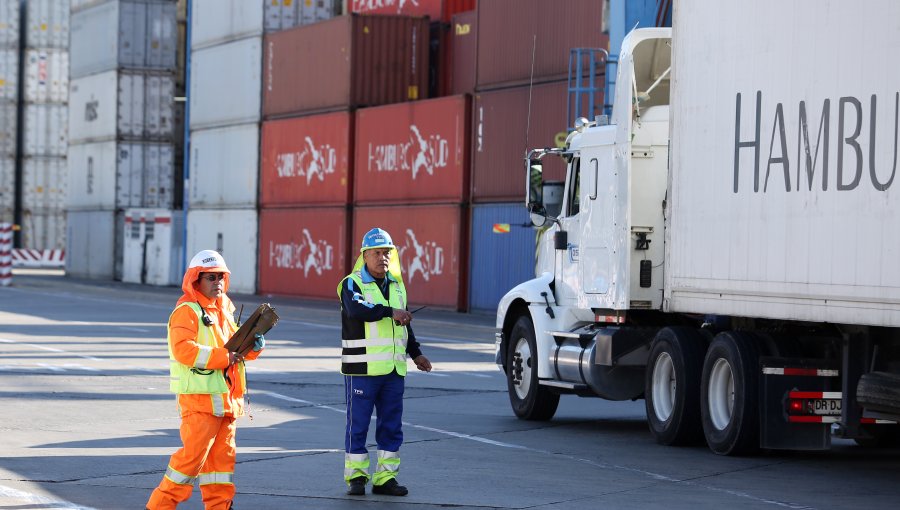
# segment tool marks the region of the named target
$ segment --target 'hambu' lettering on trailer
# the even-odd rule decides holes
[[[408,139],[398,143],[378,144],[368,143],[368,171],[389,172],[410,171],[413,180],[423,172],[433,176],[435,169],[446,168],[449,163],[449,141],[439,135],[423,135],[416,125],[410,125],[410,135]]]
[[[763,108],[762,91],[755,93],[755,105],[743,106],[741,93],[736,93],[733,182],[733,192],[738,194],[740,187],[740,173],[749,169],[741,166],[741,151],[753,150],[753,192],[769,192],[770,176],[774,185],[779,181],[778,174],[782,174],[785,192],[800,191],[802,183],[807,191],[812,191],[814,182],[821,182],[821,191],[828,191],[830,185],[838,191],[851,191],[870,184],[876,191],[886,191],[893,183],[897,171],[898,139],[898,118],[900,114],[900,92],[895,93],[886,116],[878,123],[878,97],[872,93],[866,107],[860,99],[850,96],[839,97],[835,105],[827,98],[823,100],[819,115],[814,115],[805,101],[800,101],[796,109],[785,112],[785,105],[779,102],[775,106],[770,122],[763,122]],[[769,153],[762,180],[760,155],[765,141],[769,141]],[[832,155],[832,144],[836,144],[836,160],[834,177],[830,176],[829,159]],[[749,115],[751,129],[742,131],[741,118]],[[789,121],[797,119],[794,131],[786,127],[786,113]],[[789,149],[788,136],[797,142]],[[771,133],[765,132],[762,127],[770,125]],[[836,126],[836,139],[831,138]],[[791,155],[796,155],[792,168]],[[818,116],[818,127],[814,122]],[[885,125],[892,118],[893,123]]]

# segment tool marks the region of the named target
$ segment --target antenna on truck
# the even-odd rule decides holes
[[[533,46],[531,62],[531,68],[529,88],[528,110],[526,123],[525,138],[525,148],[526,158],[529,151],[529,142],[530,120],[532,97],[534,70],[534,65],[536,49],[536,32],[533,36]]]

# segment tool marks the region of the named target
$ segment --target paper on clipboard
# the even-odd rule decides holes
[[[256,334],[264,334],[277,324],[279,317],[272,306],[268,303],[263,303],[256,309],[231,337],[225,345],[227,349],[241,356],[245,356],[254,346]]]

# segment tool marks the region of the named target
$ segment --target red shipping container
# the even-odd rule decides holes
[[[350,183],[351,167],[352,114],[347,111],[306,117],[267,121],[262,124],[260,202],[262,207],[302,206],[311,204],[332,205],[345,205],[349,203],[351,187]]]
[[[450,97],[358,110],[356,116],[354,183],[354,204],[437,203],[463,203],[468,197],[469,135],[469,96]]]
[[[374,227],[385,229],[391,236],[399,254],[410,309],[425,305],[453,308],[462,311],[466,305],[468,224],[467,209],[458,205],[428,205],[422,206],[368,207],[354,207],[351,264],[357,259],[363,234]]]
[[[262,209],[259,216],[259,285],[260,293],[320,298],[338,301],[336,290],[340,281],[351,269],[348,262],[348,213],[345,207],[329,208],[277,209]]]
[[[266,118],[283,117],[295,114],[342,110],[363,106],[372,106],[419,99],[427,97],[429,28],[428,19],[396,16],[375,16],[349,15],[265,35],[264,45],[263,96],[263,114]]]
[[[450,91],[454,94],[474,93],[476,82],[477,33],[477,14],[475,10],[454,15],[451,26],[449,66],[450,70]]]
[[[524,200],[525,188],[525,170],[524,157],[528,149],[563,146],[567,132],[567,81],[534,86],[531,95],[531,118],[529,122],[529,86],[479,93],[474,96],[473,117],[472,201],[481,203],[490,202],[507,202]],[[565,167],[560,158],[545,158],[544,163],[545,180],[560,181],[565,180]],[[524,132],[529,125],[529,133]]]
[[[532,73],[532,57],[534,53],[534,83],[567,79],[570,48],[608,48],[608,36],[601,33],[602,27],[602,0],[492,0],[478,3],[478,22],[477,88],[481,90],[529,83]]]
[[[455,13],[475,9],[476,0],[349,0],[350,12],[372,14],[388,14],[418,16],[427,16],[432,20],[449,21]]]

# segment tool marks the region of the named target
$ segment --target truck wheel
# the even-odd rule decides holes
[[[759,448],[758,394],[759,349],[754,335],[736,332],[722,332],[715,337],[706,354],[701,379],[701,417],[705,437],[710,449],[719,455],[736,455],[750,453]]]
[[[518,318],[511,332],[507,357],[507,375],[508,389],[511,405],[516,415],[522,419],[540,421],[551,419],[555,413],[559,402],[559,395],[538,384],[538,364],[535,334],[531,319],[527,315]]]
[[[889,414],[900,415],[900,374],[884,372],[871,372],[862,375],[857,386],[857,400],[863,408]]]
[[[679,445],[697,443],[702,437],[703,430],[701,424],[698,398],[700,393],[700,381],[705,345],[704,339],[696,330],[682,327],[663,328],[656,334],[651,348],[645,380],[645,405],[649,428],[658,443],[666,445]]]

